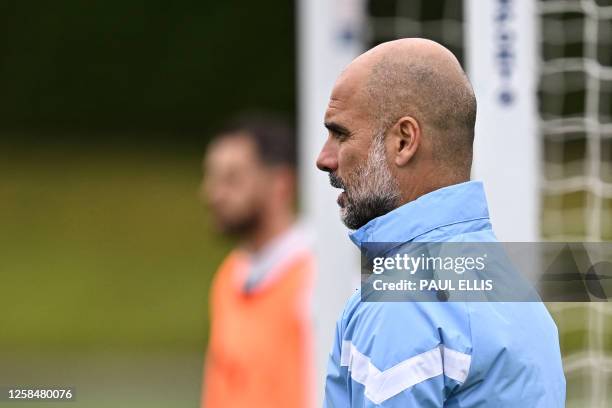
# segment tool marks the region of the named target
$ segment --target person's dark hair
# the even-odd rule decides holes
[[[216,132],[216,136],[211,140],[211,144],[224,138],[231,137],[241,134],[251,138],[254,142],[259,156],[263,163],[269,166],[282,165],[292,168],[296,168],[296,137],[293,129],[289,122],[279,115],[266,112],[250,112],[238,115],[229,120],[220,130]]]

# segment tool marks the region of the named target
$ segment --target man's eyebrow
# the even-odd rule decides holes
[[[337,123],[333,122],[325,122],[324,125],[328,130],[339,134],[348,135],[350,134],[350,131],[345,127]]]

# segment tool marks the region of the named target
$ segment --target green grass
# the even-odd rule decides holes
[[[198,199],[201,152],[148,148],[132,149],[49,147],[23,148],[0,146],[0,352],[3,356],[0,366],[0,385],[77,385],[78,401],[72,407],[162,407],[195,406],[199,393],[203,352],[206,344],[208,321],[207,295],[213,273],[231,244],[212,232],[205,210]]]
[[[197,197],[200,151],[181,155],[152,150],[113,151],[100,149],[70,151],[64,149],[33,151],[14,149],[10,155],[4,154],[0,163],[0,197],[1,255],[0,324],[4,329],[0,341],[0,347],[42,348],[165,346],[194,348],[204,343],[207,324],[207,294],[211,278],[218,264],[229,248],[228,243],[212,233],[204,210]]]
[[[0,353],[2,364],[0,372],[0,382],[3,386],[56,387],[72,387],[75,394],[75,401],[71,402],[0,402],[0,407],[34,407],[111,408],[152,408],[195,407],[199,404],[202,376],[203,350],[193,353],[165,350],[141,352],[133,350],[129,352],[70,351],[47,353],[34,352],[14,354]]]

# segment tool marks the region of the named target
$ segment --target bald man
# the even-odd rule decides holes
[[[332,187],[343,189],[338,199],[342,221],[353,231],[349,238],[360,247],[375,242],[495,242],[482,184],[470,180],[476,107],[473,90],[457,59],[445,48],[434,42],[422,39],[403,39],[382,44],[357,57],[339,77],[333,90],[325,116],[328,137],[317,160],[317,168],[328,173]],[[325,405],[329,407],[493,407],[498,408],[521,407],[563,408],[565,399],[565,381],[562,369],[557,327],[541,302],[362,302],[358,291],[348,302],[338,324],[326,382]]]

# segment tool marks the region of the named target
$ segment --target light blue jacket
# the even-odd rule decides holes
[[[338,323],[327,375],[324,406],[328,408],[368,407],[403,408],[455,407],[468,408],[552,408],[563,407],[565,402],[565,384],[556,325],[541,302],[361,302],[359,290],[349,300]],[[444,242],[448,241],[481,242],[496,241],[490,222],[483,188],[481,182],[468,182],[436,190],[371,221],[350,236],[357,246],[367,242]]]

